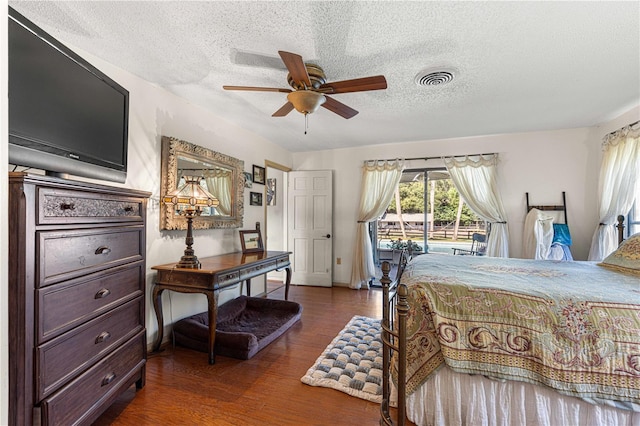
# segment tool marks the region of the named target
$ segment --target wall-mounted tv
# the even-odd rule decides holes
[[[68,174],[116,182],[125,182],[127,169],[128,119],[129,92],[9,6],[8,36],[9,70],[9,164],[45,170],[48,174],[63,175]]]

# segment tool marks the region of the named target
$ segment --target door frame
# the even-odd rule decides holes
[[[269,242],[268,213],[266,199],[266,185],[263,196],[265,201],[263,205],[264,211],[263,215],[264,219],[264,250],[267,251]],[[287,173],[293,170],[291,168],[269,160],[265,160],[264,164],[265,170],[265,184],[268,177],[268,172],[269,168],[275,169]],[[285,208],[284,213],[284,223],[283,230],[287,231],[288,224],[287,212]],[[282,200],[287,200],[287,193],[277,195]],[[265,278],[265,290],[268,294],[268,286],[267,282],[269,277],[268,274]],[[285,278],[284,278],[283,272],[272,272],[271,275],[283,275],[282,277],[283,283]],[[284,250],[288,250],[287,241],[285,237],[284,242],[286,249]],[[275,276],[271,277],[275,279]]]
[[[275,162],[269,160],[265,160],[264,164],[265,170],[265,183],[268,176],[268,168],[272,168],[287,173],[292,171],[291,168]],[[265,224],[264,227],[264,243],[265,251],[268,250],[268,217],[267,206],[266,201],[263,205],[264,211],[263,215]],[[288,225],[287,222],[286,211],[285,214],[285,229]],[[281,197],[286,197],[280,199],[286,199],[287,194],[282,194]],[[266,200],[266,192],[263,197]],[[285,242],[286,245],[286,239]]]

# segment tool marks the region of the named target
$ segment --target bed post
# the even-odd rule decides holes
[[[387,261],[382,263],[381,268],[383,276],[380,280],[383,291],[383,317],[381,323],[381,337],[383,344],[383,378],[380,425],[392,425],[405,426],[406,420],[406,324],[409,307],[407,300],[408,292],[406,285],[398,283],[404,266],[402,262],[406,259],[402,258],[399,267],[399,274],[394,281],[389,278],[391,267]],[[397,423],[394,423],[390,413],[391,387],[391,355],[394,350],[398,353]],[[397,315],[397,322],[394,328],[394,304]]]
[[[389,331],[390,327],[390,309],[389,286],[392,280],[389,278],[390,266],[389,262],[384,261],[381,266],[383,276],[380,280],[383,292],[383,304],[382,308],[383,314],[381,325],[381,338],[383,342],[383,377],[382,398],[380,410],[381,417],[380,421],[380,425],[392,425],[393,422],[390,416],[389,408],[390,398],[390,362],[391,350],[390,346],[391,338]]]
[[[617,229],[618,233],[618,245],[620,245],[624,239],[624,216],[620,214],[617,218],[618,223],[615,225]]]
[[[398,299],[396,307],[398,318],[398,343],[397,341],[398,350],[398,425],[404,426],[406,417],[406,393],[407,353],[407,343],[406,326],[409,307],[407,300],[408,294],[408,289],[405,284],[399,283],[397,291]]]

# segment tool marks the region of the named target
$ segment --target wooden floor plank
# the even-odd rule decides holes
[[[338,287],[331,288],[291,286],[289,299],[300,303],[303,307],[302,319],[280,337],[249,360],[242,361],[217,355],[215,365],[208,365],[206,354],[179,347],[169,347],[160,354],[149,357],[147,365],[146,386],[137,392],[134,387],[130,388],[95,422],[94,426],[115,425],[243,425],[377,425],[379,421],[379,404],[366,401],[335,390],[305,385],[300,380],[326,347],[354,315],[381,318],[381,290],[354,290]],[[284,299],[284,289],[277,289],[267,296],[273,299]]]

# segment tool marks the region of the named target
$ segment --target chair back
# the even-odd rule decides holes
[[[472,235],[472,239],[471,252],[475,255],[485,255],[486,253],[487,244],[486,239],[486,234],[474,233]]]

